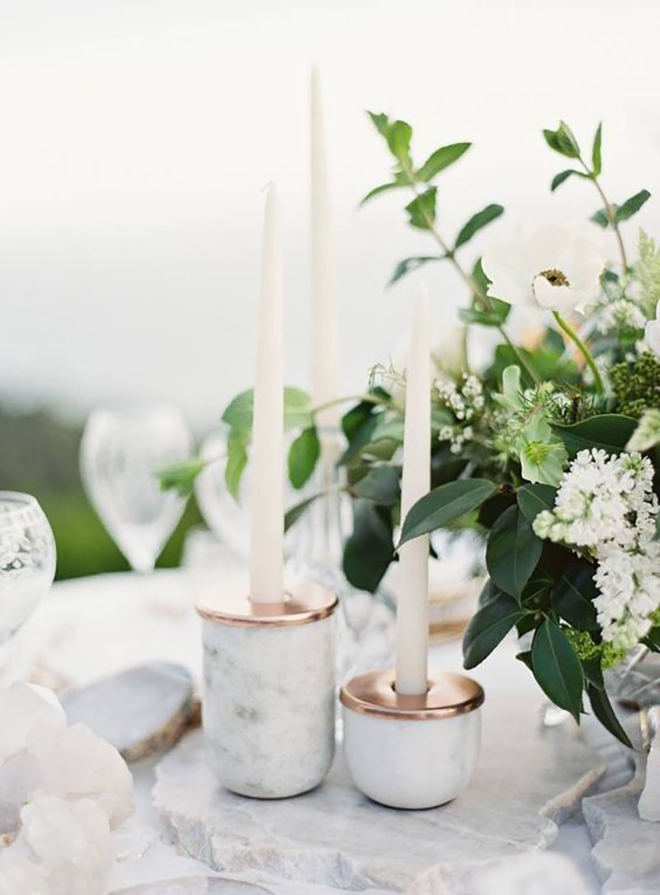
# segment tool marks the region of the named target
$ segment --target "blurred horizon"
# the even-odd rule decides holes
[[[440,144],[472,139],[474,147],[440,182],[439,227],[452,236],[472,213],[492,201],[505,205],[506,219],[481,233],[465,256],[474,259],[496,228],[521,221],[584,220],[599,206],[596,194],[581,182],[570,181],[551,197],[548,183],[563,163],[542,141],[541,129],[565,118],[587,146],[600,119],[605,120],[603,184],[615,202],[645,187],[655,194],[660,130],[653,65],[660,9],[639,0],[621,6],[613,2],[518,2],[407,3],[404,23],[400,5],[392,2],[320,3],[123,0],[107,4],[70,0],[30,0],[0,7],[0,74],[5,88],[0,99],[1,288],[6,336],[0,354],[0,404],[14,408],[47,407],[77,422],[96,404],[157,400],[177,404],[197,430],[210,428],[229,399],[252,383],[254,321],[259,271],[263,185],[278,180],[284,212],[287,382],[308,386],[309,174],[309,76],[313,63],[321,68],[336,241],[342,384],[347,394],[363,387],[369,367],[392,352],[407,321],[415,276],[388,290],[385,286],[397,261],[409,254],[427,254],[428,237],[405,226],[401,196],[386,196],[358,213],[359,198],[387,177],[390,160],[363,111],[368,108],[407,119],[415,129],[413,148],[420,158]],[[466,296],[451,270],[439,264],[427,269],[436,331]],[[632,250],[638,225],[658,229],[660,206],[652,199],[624,233]]]

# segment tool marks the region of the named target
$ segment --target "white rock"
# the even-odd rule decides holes
[[[527,855],[521,855],[499,861],[466,865],[459,870],[453,869],[448,873],[445,867],[435,868],[422,876],[408,889],[408,895],[557,895],[562,892],[568,895],[589,895],[589,891],[575,868],[568,859],[560,855],[537,851]]]
[[[557,824],[601,774],[600,760],[581,742],[558,730],[542,731],[538,723],[539,694],[510,697],[509,691],[487,693],[483,711],[483,751],[471,784],[458,799],[440,808],[406,813],[376,805],[358,792],[350,783],[341,754],[321,788],[298,798],[281,801],[244,800],[218,787],[206,762],[202,732],[192,732],[158,764],[153,800],[177,842],[190,854],[227,873],[253,872],[258,883],[269,877],[345,889],[379,887],[402,891],[416,876],[442,863],[448,874],[461,873],[461,863],[492,860],[532,851],[550,844],[557,834]]]
[[[0,763],[19,752],[60,732],[66,727],[66,717],[61,707],[54,697],[44,688],[18,683],[0,692]]]
[[[118,674],[103,678],[83,688],[70,690],[63,695],[62,702],[70,724],[83,723],[117,748],[127,761],[136,761],[169,748],[180,738],[195,709],[192,676],[184,667],[170,663],[156,662],[132,668]]]

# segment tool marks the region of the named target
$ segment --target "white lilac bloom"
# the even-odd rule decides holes
[[[491,281],[488,294],[514,305],[540,308],[563,313],[582,308],[594,300],[599,290],[599,278],[604,265],[604,258],[597,242],[580,229],[548,224],[531,230],[525,230],[508,239],[495,240],[487,247],[482,259],[483,270]]]
[[[660,356],[660,301],[658,301],[656,308],[656,319],[648,322],[645,329],[645,341],[649,348],[658,356]]]
[[[601,450],[580,451],[569,468],[558,491],[554,509],[540,513],[534,521],[534,531],[540,537],[587,549],[596,561],[595,582],[600,592],[594,601],[604,640],[621,649],[630,650],[651,628],[650,616],[660,607],[660,542],[655,537],[658,502],[653,490],[653,467],[649,459],[637,453],[624,453],[617,457],[609,456]]]

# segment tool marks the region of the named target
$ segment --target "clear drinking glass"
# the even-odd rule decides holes
[[[85,427],[80,452],[81,472],[86,491],[104,525],[135,571],[151,572],[161,551],[181,518],[186,501],[174,491],[162,491],[156,473],[161,469],[189,458],[192,450],[192,438],[184,417],[177,409],[165,406],[150,406],[140,408],[120,410],[98,409],[92,412]]]
[[[36,499],[30,495],[14,492],[0,491],[0,644],[4,644],[22,626],[48,591],[54,579],[56,563],[56,547],[50,524]]]

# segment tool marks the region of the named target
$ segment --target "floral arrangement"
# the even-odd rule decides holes
[[[107,882],[115,862],[116,845],[112,832],[133,813],[133,784],[130,772],[116,749],[82,724],[67,726],[66,716],[55,695],[44,688],[25,684],[15,684],[0,693],[0,715],[4,722],[0,735],[0,790],[3,794],[0,809],[0,895],[20,893],[35,895],[99,895],[107,891]]]
[[[489,204],[472,216],[451,241],[439,230],[437,179],[471,148],[469,142],[441,146],[419,166],[412,156],[410,124],[379,114],[370,116],[394,163],[388,180],[365,196],[366,203],[391,190],[406,196],[408,223],[429,238],[431,253],[403,259],[394,269],[392,283],[427,264],[449,263],[466,289],[460,338],[452,337],[461,351],[442,350],[435,356],[432,401],[432,490],[400,520],[400,461],[403,436],[405,371],[379,365],[373,369],[368,389],[341,418],[347,447],[340,461],[354,509],[354,528],[344,547],[343,571],[354,587],[375,592],[402,542],[439,529],[476,529],[486,538],[487,581],[463,641],[465,668],[477,666],[513,628],[532,645],[517,656],[528,666],[545,694],[579,721],[587,697],[593,713],[617,738],[630,745],[608,699],[602,674],[640,646],[660,652],[660,552],[658,502],[660,478],[660,248],[641,231],[636,258],[629,258],[621,228],[651,196],[645,189],[618,205],[609,201],[601,187],[603,129],[599,125],[587,160],[572,130],[564,123],[543,133],[547,145],[571,164],[552,179],[552,192],[570,179],[582,181],[598,194],[600,206],[584,229],[544,225],[508,238],[493,239],[473,266],[464,264],[465,248],[477,233],[503,215],[502,205]],[[285,426],[295,433],[289,455],[290,480],[296,488],[305,488],[304,499],[286,515],[291,525],[318,496],[308,486],[322,450],[314,409],[303,391],[286,390]],[[234,398],[222,418],[229,427],[226,481],[236,495],[248,454],[251,423],[251,392]],[[470,332],[489,330],[498,340],[487,363],[476,365],[470,356]],[[196,461],[165,473],[163,484],[187,490],[204,463]],[[606,259],[589,226],[613,233],[618,257]]]

